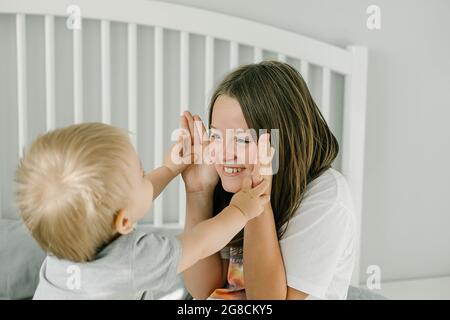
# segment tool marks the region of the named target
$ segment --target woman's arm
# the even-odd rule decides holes
[[[248,222],[244,230],[244,259],[245,263],[244,270],[244,275],[247,299],[277,299],[300,300],[306,299],[308,294],[289,287],[287,285],[285,270],[276,231],[272,208],[269,202],[263,213],[258,217]]]
[[[245,225],[250,220],[260,215],[264,210],[265,204],[269,201],[269,196],[265,194],[269,184],[267,180],[252,188],[251,178],[243,179],[241,190],[232,197],[230,204],[220,213],[214,217],[203,221],[199,223],[190,230],[179,236],[182,242],[183,248],[182,260],[179,267],[179,271],[183,271],[199,260],[210,256],[224,247]],[[204,280],[204,275],[196,274],[198,280]],[[218,270],[217,258],[214,265]],[[204,290],[203,294],[212,292]],[[221,272],[215,276],[217,277],[221,276]],[[218,288],[216,286],[211,289]]]
[[[272,207],[269,201],[265,206],[264,211],[260,216],[248,222],[244,230],[244,277],[247,299],[301,299],[307,296],[304,293],[288,287],[287,283],[285,270],[278,239]],[[272,181],[272,175],[271,160],[274,154],[274,150],[270,145],[269,135],[265,134],[260,137],[258,144],[258,155],[271,155],[261,163],[262,157],[255,166],[252,176],[255,184],[262,179]]]
[[[272,208],[269,202],[265,207],[264,212],[258,217],[248,222],[244,230],[244,277],[246,292],[247,299],[286,299],[287,295],[287,284],[283,261],[279,245]]]
[[[185,231],[190,230],[203,221],[212,217],[213,211],[213,197],[214,189],[218,181],[218,176],[213,166],[202,164],[193,164],[184,171],[182,175],[186,188],[186,208]],[[199,261],[183,273],[186,287],[192,296],[197,299],[205,299],[217,288],[223,287],[226,279],[223,276],[224,272],[221,259],[218,252],[208,257]],[[190,115],[190,112],[184,112],[180,119],[180,127],[189,132],[193,139],[192,148],[195,152],[200,149],[204,150],[198,146],[204,146],[206,143],[204,134],[206,130],[199,117]]]
[[[219,253],[216,253],[208,257],[199,261],[183,273],[186,288],[195,299],[206,299],[212,293],[214,289],[223,287],[225,283],[226,278],[223,277],[222,262]],[[211,218],[213,210],[213,191],[203,192],[186,193],[186,209],[185,232],[190,230],[203,221]]]

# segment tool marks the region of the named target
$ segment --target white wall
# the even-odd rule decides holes
[[[341,46],[359,44],[368,46],[370,51],[369,62],[368,98],[363,226],[362,269],[363,276],[368,265],[375,264],[381,267],[383,280],[390,280],[450,275],[450,151],[450,2],[446,0],[423,1],[419,0],[340,0],[230,0],[222,1],[200,0],[170,0],[170,2],[212,10],[273,25]],[[372,3],[381,7],[381,31],[371,31],[366,28],[366,7]]]

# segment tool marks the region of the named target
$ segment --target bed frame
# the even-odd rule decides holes
[[[251,47],[254,62],[262,61],[264,51],[275,52],[278,60],[298,59],[300,72],[308,83],[310,66],[321,69],[320,109],[326,119],[330,121],[331,101],[330,94],[332,73],[342,75],[345,80],[345,88],[341,144],[342,156],[341,170],[348,180],[354,198],[359,240],[361,227],[366,101],[367,67],[368,52],[365,47],[350,45],[344,49],[287,31],[259,23],[213,12],[167,3],[142,0],[78,0],[74,1],[56,0],[1,0],[0,13],[15,15],[17,86],[17,136],[19,155],[33,137],[29,137],[28,127],[31,120],[28,116],[31,102],[27,94],[27,58],[26,24],[28,16],[41,16],[44,20],[43,28],[45,43],[45,129],[50,130],[57,127],[55,112],[55,17],[67,17],[75,12],[70,5],[75,4],[81,9],[81,19],[94,19],[100,24],[100,34],[101,106],[101,122],[111,123],[111,49],[110,45],[111,23],[116,22],[126,23],[127,32],[127,58],[124,62],[127,67],[127,100],[126,111],[128,119],[127,128],[131,133],[137,133],[139,114],[137,104],[138,77],[137,52],[138,39],[137,34],[139,25],[153,27],[154,51],[153,97],[154,107],[153,128],[154,164],[162,163],[165,146],[163,138],[164,90],[163,50],[164,42],[164,29],[179,32],[179,112],[188,107],[191,90],[189,83],[189,55],[190,37],[194,35],[204,37],[204,85],[203,92],[206,102],[214,85],[215,39],[227,41],[229,50],[229,70],[239,65],[239,52],[243,45]],[[73,28],[72,33],[73,118],[75,123],[84,122],[83,95],[83,28]],[[184,223],[185,205],[184,189],[180,181],[178,222],[167,224],[163,218],[163,203],[160,199],[155,203],[153,226],[165,228],[182,228]],[[360,283],[360,245],[358,245],[356,266],[352,281],[353,286]],[[138,134],[130,134],[135,147],[139,139],[146,139]],[[3,207],[1,201],[5,201],[0,187],[0,214]],[[3,188],[10,188],[11,184],[3,183]]]

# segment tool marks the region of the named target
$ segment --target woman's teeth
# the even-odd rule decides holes
[[[237,173],[242,171],[242,168],[236,168],[228,167],[224,167],[224,172],[227,173]]]

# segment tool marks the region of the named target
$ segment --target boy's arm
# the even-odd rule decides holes
[[[210,256],[200,260],[183,272],[183,276],[186,288],[195,299],[205,299],[212,293],[214,289],[223,287],[226,280],[226,270],[229,268],[224,268],[222,260],[219,253],[215,253]],[[203,192],[186,192],[186,215],[184,232],[189,232],[199,224],[204,221],[211,218],[213,213],[213,195],[214,191],[207,191]]]
[[[263,194],[269,185],[268,181],[264,180],[258,185],[252,189],[252,182],[251,178],[247,177],[243,179],[241,190],[232,196],[229,206],[216,216],[198,224],[191,230],[179,236],[182,243],[182,256],[181,261],[178,267],[178,272],[181,272],[193,265],[199,260],[207,257],[217,252],[227,245],[238,232],[246,225],[247,221],[261,214],[264,209],[264,205],[270,201],[270,196]]]
[[[146,179],[150,180],[153,186],[153,199],[156,199],[158,196],[165,188],[176,175],[167,167],[166,166],[162,166],[158,168],[157,168],[146,174]]]
[[[221,213],[210,219],[204,221],[198,224],[189,231],[180,235],[179,238],[182,244],[182,255],[181,260],[178,266],[178,272],[182,272],[194,264],[201,259],[205,258],[217,252],[227,245],[232,239],[247,223],[247,218],[236,206],[227,206]]]

